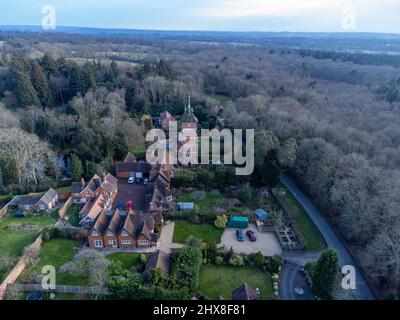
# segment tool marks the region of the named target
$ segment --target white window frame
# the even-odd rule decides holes
[[[127,231],[125,230],[124,229],[121,233],[122,236],[128,236],[129,235]]]
[[[95,240],[94,242],[95,248],[103,248],[103,241],[101,240]]]
[[[126,245],[131,245],[132,244],[132,240],[123,240],[122,239],[121,244]]]
[[[112,231],[108,230],[106,234],[108,236],[114,236],[114,233]]]
[[[148,245],[149,243],[149,241],[147,240],[138,240],[138,244],[141,245]]]
[[[92,231],[92,236],[97,236],[95,237],[99,236],[99,233],[95,230]]]
[[[111,245],[113,247],[117,247],[117,241],[115,240],[108,240],[108,245]]]

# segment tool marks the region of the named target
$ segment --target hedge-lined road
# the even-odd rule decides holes
[[[281,177],[282,182],[295,197],[303,207],[321,233],[329,247],[336,249],[339,255],[339,263],[340,267],[347,265],[351,265],[355,267],[356,271],[356,295],[359,300],[374,300],[375,298],[364,277],[360,271],[357,265],[344,245],[323,216],[308,198],[289,177],[283,174]],[[293,292],[295,285],[294,280],[295,278],[290,270],[286,270],[286,265],[282,273],[281,286],[281,298],[289,300],[293,298],[292,290]],[[301,259],[299,256],[297,259]]]

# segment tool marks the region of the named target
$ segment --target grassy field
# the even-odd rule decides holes
[[[305,251],[319,251],[323,250],[326,246],[323,238],[321,234],[311,219],[308,215],[305,210],[301,205],[290,192],[283,184],[279,184],[279,188],[283,188],[285,190],[286,194],[282,196],[278,196],[278,199],[283,207],[290,213],[295,223],[298,227],[303,236],[305,243]]]
[[[65,186],[67,187],[60,187],[55,190],[60,194],[65,193],[69,193],[71,188],[70,186]]]
[[[219,266],[208,264],[201,267],[200,274],[199,287],[198,291],[202,293],[210,299],[216,299],[222,296],[226,299],[231,299],[233,290],[239,287],[244,283],[246,283],[255,289],[256,288],[260,288],[261,299],[268,299],[272,294],[272,285],[270,276],[256,267],[244,266],[246,267],[238,267],[223,265]]]
[[[175,225],[173,238],[173,242],[178,243],[184,243],[188,236],[191,235],[197,238],[202,239],[205,243],[210,244],[216,244],[220,243],[221,238],[223,230],[217,228],[212,225],[208,224],[197,225],[186,221],[182,221],[178,220],[179,221],[175,221]]]
[[[72,260],[76,253],[75,249],[73,248],[79,246],[79,242],[77,241],[65,239],[54,239],[43,243],[41,249],[38,263],[34,268],[28,269],[24,272],[24,275],[39,273],[41,272],[43,266],[48,265],[54,266],[57,271],[63,265],[67,262]],[[88,285],[90,281],[86,278],[66,273],[57,272],[56,279],[57,284],[62,285]]]
[[[8,255],[17,258],[22,254],[24,247],[34,242],[40,232],[32,231],[27,231],[7,230],[7,226],[20,224],[25,225],[35,225],[42,227],[53,224],[56,221],[53,214],[44,214],[22,217],[24,218],[17,218],[12,211],[5,219],[0,222],[0,255]],[[2,280],[8,271],[0,272],[0,280]]]
[[[111,261],[120,261],[123,268],[130,270],[132,267],[141,263],[140,256],[139,254],[135,253],[115,253],[110,255],[109,256],[108,254],[107,259]]]
[[[201,212],[211,211],[210,210],[210,208],[215,205],[219,199],[223,199],[226,195],[222,193],[221,194],[217,196],[213,196],[210,192],[205,192],[205,196],[204,198],[200,198],[193,200],[191,195],[190,193],[182,195],[178,198],[179,203],[180,202],[194,202],[199,208]]]

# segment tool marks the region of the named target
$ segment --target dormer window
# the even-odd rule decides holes
[[[123,230],[121,234],[123,235],[121,236],[128,236],[128,232],[125,230]]]
[[[108,236],[114,236],[114,233],[112,231],[108,230],[106,234]]]
[[[92,231],[92,236],[99,236],[99,233],[95,230]]]

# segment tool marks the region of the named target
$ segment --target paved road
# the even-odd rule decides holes
[[[287,262],[284,267],[281,273],[280,291],[280,295],[282,300],[315,300],[315,297],[305,278],[304,274],[302,271],[302,266],[291,262]],[[304,294],[300,296],[295,293],[294,288],[297,287],[303,288]]]
[[[173,243],[173,238],[175,222],[171,221],[169,221],[163,226],[160,237],[160,250],[168,254],[173,250],[182,248],[184,246],[181,244]]]
[[[355,267],[356,271],[356,295],[359,300],[371,300],[375,299],[374,295],[366,282],[357,265],[346,248],[325,219],[324,217],[311,202],[288,176],[282,174],[281,179],[282,183],[288,188],[305,209],[308,214],[323,236],[328,246],[337,250],[339,255],[339,263],[341,267],[345,265],[351,265]]]

